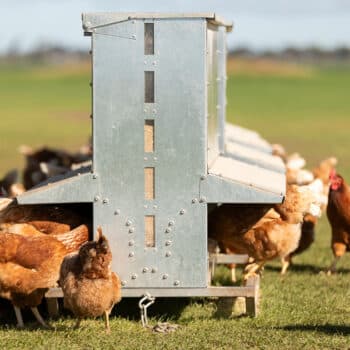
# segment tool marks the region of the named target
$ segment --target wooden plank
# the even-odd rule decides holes
[[[145,246],[148,247],[155,247],[155,217],[151,215],[147,216],[145,216]]]
[[[248,263],[249,256],[245,254],[211,254],[209,258],[210,262],[212,262],[218,264],[232,264],[230,263],[239,264],[244,264]]]
[[[146,153],[150,153],[154,152],[154,120],[145,120],[144,129],[144,152]]]
[[[155,168],[151,167],[148,167],[144,168],[145,191],[145,199],[148,200],[153,200],[155,197],[155,184],[154,186],[155,178]]]

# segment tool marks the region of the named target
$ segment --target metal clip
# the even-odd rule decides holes
[[[139,306],[141,315],[141,319],[142,325],[144,328],[148,327],[147,308],[155,302],[155,297],[152,297],[149,293],[145,293],[143,297],[139,302]]]

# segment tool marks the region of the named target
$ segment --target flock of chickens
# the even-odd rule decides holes
[[[110,270],[112,256],[108,241],[99,227],[96,241],[89,241],[91,234],[91,217],[82,205],[51,206],[38,205],[19,206],[11,198],[52,176],[67,172],[90,161],[91,155],[89,148],[75,155],[64,152],[44,148],[35,152],[26,147],[22,149],[26,157],[26,165],[23,175],[23,184],[19,184],[17,171],[10,171],[0,182],[2,197],[0,201],[0,297],[10,300],[14,307],[18,327],[24,327],[21,308],[30,307],[38,322],[46,328],[51,328],[42,318],[37,308],[49,288],[59,285],[63,290],[65,307],[71,310],[77,318],[76,328],[83,317],[94,317],[105,314],[106,330],[109,331],[109,314],[114,305],[121,299],[121,284],[118,276]]]
[[[267,261],[279,257],[282,262],[282,274],[285,274],[294,256],[304,251],[313,243],[315,234],[315,227],[320,216],[328,208],[327,213],[332,226],[333,233],[332,246],[336,259],[329,270],[329,272],[335,271],[335,265],[339,255],[344,253],[348,243],[344,233],[348,232],[350,239],[350,225],[343,233],[343,237],[339,233],[341,209],[339,204],[335,204],[340,192],[334,190],[334,182],[340,177],[334,172],[337,161],[334,157],[323,160],[312,172],[304,168],[306,162],[299,154],[295,153],[288,156],[281,145],[274,145],[273,153],[281,157],[286,165],[286,173],[287,183],[285,200],[282,204],[272,205],[247,205],[225,204],[217,207],[209,213],[208,222],[208,233],[212,249],[215,250],[217,244],[222,252],[226,253],[247,254],[250,258],[251,263],[246,266],[244,274],[245,281],[253,274],[259,272]],[[235,266],[231,264],[232,280],[236,282]],[[331,214],[329,209],[335,207]],[[341,204],[346,199],[340,199]],[[342,253],[339,246],[343,247]],[[343,188],[347,188],[344,182]]]
[[[22,307],[29,307],[40,324],[45,327],[50,327],[42,318],[37,308],[49,288],[60,286],[64,294],[64,306],[72,311],[77,318],[77,328],[82,318],[105,315],[106,330],[109,331],[109,314],[113,306],[121,299],[121,287],[119,277],[110,270],[112,257],[108,242],[99,227],[95,241],[88,240],[92,237],[91,215],[79,205],[64,205],[19,206],[12,198],[52,176],[58,175],[91,163],[91,149],[86,147],[76,154],[45,148],[35,151],[27,147],[22,147],[26,162],[22,185],[18,180],[18,172],[10,171],[0,182],[0,297],[10,300],[14,307],[18,327],[24,327],[21,311]],[[251,262],[245,267],[244,280],[260,272],[267,261],[279,257],[282,262],[282,274],[286,273],[294,255],[299,254],[308,248],[314,240],[315,226],[322,212],[326,212],[332,228],[332,247],[335,258],[329,269],[329,273],[334,272],[338,260],[350,247],[350,189],[341,176],[336,173],[335,168],[337,161],[334,157],[323,161],[312,172],[305,169],[305,160],[297,154],[287,155],[282,146],[274,145],[274,154],[280,156],[286,164],[287,174],[286,196],[283,203],[275,205],[247,205],[225,204],[216,206],[208,215],[208,240],[226,253],[248,254]],[[232,280],[235,281],[235,266],[231,264]]]

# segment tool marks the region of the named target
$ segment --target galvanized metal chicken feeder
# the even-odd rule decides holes
[[[207,278],[208,261],[207,238],[207,217],[208,203],[280,203],[285,195],[285,169],[281,160],[271,155],[271,146],[255,132],[226,123],[226,33],[232,31],[232,24],[211,13],[180,14],[138,13],[94,13],[82,15],[84,33],[92,38],[92,82],[93,158],[92,167],[83,168],[59,178],[52,179],[17,197],[18,204],[70,203],[93,202],[93,227],[101,226],[110,243],[113,255],[113,268],[122,279],[124,297],[141,297],[146,291],[155,297],[220,296],[241,296],[256,298],[256,287],[210,287]]]

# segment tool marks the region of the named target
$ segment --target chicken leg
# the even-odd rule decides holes
[[[22,319],[21,309],[19,307],[15,306],[14,305],[14,309],[17,321],[17,328],[23,328],[24,326],[23,317]]]
[[[104,312],[105,320],[105,325],[106,333],[108,333],[108,335],[111,331],[110,330],[109,315],[111,310],[107,310]]]
[[[31,307],[31,310],[33,314],[39,323],[40,324],[45,328],[50,329],[52,329],[52,327],[46,323],[40,314],[37,308],[38,307]]]

